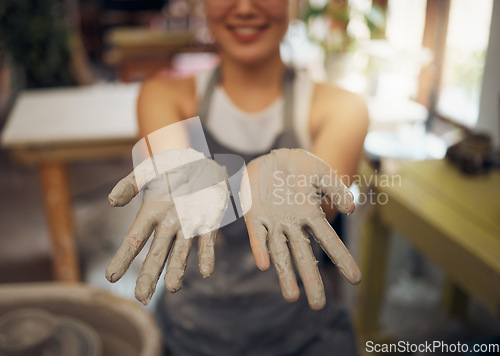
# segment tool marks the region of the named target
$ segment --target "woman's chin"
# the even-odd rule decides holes
[[[243,50],[238,51],[224,52],[225,57],[235,62],[240,63],[244,65],[257,65],[268,60],[269,60],[269,51],[265,51]]]

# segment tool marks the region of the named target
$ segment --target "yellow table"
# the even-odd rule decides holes
[[[496,316],[500,316],[500,172],[496,171],[484,176],[466,176],[445,160],[432,160],[430,161],[408,162],[399,163],[395,174],[401,176],[400,183],[397,178],[393,187],[383,183],[373,188],[377,194],[385,193],[388,199],[387,204],[379,204],[364,226],[361,247],[360,263],[363,275],[363,281],[359,287],[359,292],[355,314],[355,323],[360,336],[365,339],[379,336],[379,314],[383,300],[385,272],[388,253],[389,232],[393,229],[399,232],[415,247],[444,270],[449,280],[456,287],[451,295],[457,296],[456,290],[462,291],[467,295],[478,299]],[[378,176],[378,183],[385,181],[366,163],[362,166],[361,173],[365,176]]]

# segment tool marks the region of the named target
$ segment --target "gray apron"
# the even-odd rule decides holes
[[[220,229],[215,246],[215,271],[211,278],[203,279],[198,269],[197,246],[195,241],[188,261],[182,289],[174,294],[164,292],[158,304],[157,316],[163,330],[169,355],[215,355],[219,356],[248,355],[270,356],[287,355],[355,355],[355,341],[345,313],[328,297],[326,308],[318,312],[310,310],[302,284],[299,279],[301,295],[297,303],[288,303],[283,299],[274,267],[265,272],[259,271],[254,262],[244,218],[240,219]],[[284,130],[266,152],[249,155],[234,151],[219,143],[206,127],[212,95],[220,80],[220,71],[218,67],[211,77],[199,107],[199,114],[211,154],[233,154],[241,156],[247,162],[276,148],[295,148],[299,146],[293,127],[293,94],[294,72],[287,68],[283,80],[284,106]]]

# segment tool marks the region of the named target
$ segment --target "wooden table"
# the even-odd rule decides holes
[[[355,324],[362,339],[374,338],[381,335],[379,331],[379,315],[383,299],[385,284],[385,274],[389,242],[389,232],[393,229],[399,232],[415,247],[444,270],[452,287],[447,286],[448,296],[463,303],[464,295],[476,298],[480,301],[496,316],[500,316],[500,171],[495,171],[483,176],[466,176],[444,160],[423,161],[399,163],[395,174],[401,176],[400,183],[395,178],[393,187],[382,184],[372,188],[378,194],[387,194],[387,204],[380,204],[375,207],[374,212],[365,224],[362,235],[360,263],[363,275],[363,280],[358,289],[359,294],[355,314]],[[368,164],[364,164],[361,170],[365,177],[377,175]],[[381,174],[377,182],[382,183]]]
[[[68,180],[67,165],[72,162],[86,160],[107,159],[120,156],[130,156],[132,147],[136,140],[138,130],[136,121],[135,106],[139,88],[138,84],[130,85],[117,84],[115,85],[97,85],[85,87],[27,91],[20,95],[9,117],[1,137],[2,146],[9,149],[14,158],[18,161],[27,164],[36,165],[39,169],[42,192],[53,252],[53,268],[55,280],[64,281],[79,281],[78,259],[75,247],[69,184]]]
[[[118,76],[123,82],[139,81],[143,80],[153,75],[160,70],[171,69],[173,56],[179,53],[200,53],[207,52],[212,53],[216,52],[216,48],[214,44],[206,43],[201,43],[197,38],[195,31],[175,31],[153,30],[148,28],[134,27],[118,27],[110,30],[106,35],[106,40],[110,47],[104,58],[106,63],[117,68]]]

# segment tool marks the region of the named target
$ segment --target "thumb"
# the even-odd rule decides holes
[[[340,213],[349,215],[355,210],[354,197],[352,193],[343,182],[342,179],[330,165],[318,157],[311,154],[315,159],[310,161],[314,163],[314,170],[317,174],[319,179],[319,186],[321,190],[335,206]]]
[[[134,171],[118,182],[112,190],[108,197],[109,204],[113,207],[121,207],[129,203],[138,193],[138,189],[136,181]]]
[[[321,175],[319,181],[319,185],[321,190],[335,206],[340,213],[348,215],[355,211],[354,197],[351,191],[345,186],[340,177],[336,174],[334,170],[330,168],[328,174]]]

